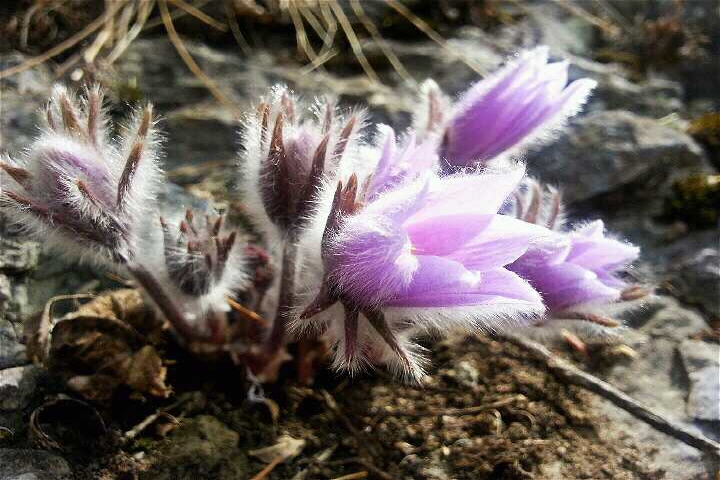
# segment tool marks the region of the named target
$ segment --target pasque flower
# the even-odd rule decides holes
[[[292,233],[302,226],[310,214],[315,195],[326,175],[331,176],[337,169],[343,156],[357,148],[363,116],[360,111],[346,118],[339,114],[334,104],[329,101],[320,101],[310,108],[300,102],[284,87],[274,87],[267,99],[259,104],[255,113],[246,117],[242,132],[243,147],[240,164],[242,174],[240,183],[249,212],[266,232]]]
[[[38,238],[60,244],[64,250],[83,257],[92,256],[99,260],[126,263],[135,255],[143,221],[155,195],[160,175],[156,158],[158,138],[154,130],[151,105],[136,111],[117,142],[112,142],[107,130],[101,92],[96,88],[87,89],[85,97],[80,101],[62,87],[55,87],[46,111],[46,127],[21,158],[0,160],[0,202],[0,209]]]
[[[336,345],[336,365],[353,369],[365,360],[389,364],[404,374],[417,378],[421,371],[414,346],[409,341],[414,334],[430,331],[442,332],[454,327],[495,329],[512,318],[520,319],[543,311],[542,301],[538,293],[525,281],[505,267],[524,254],[532,243],[549,233],[546,229],[497,213],[522,176],[522,169],[512,172],[439,178],[430,173],[376,196],[365,205],[354,176],[344,185],[338,185],[322,239],[321,255],[324,277],[321,285],[315,289],[315,296],[300,316],[299,322],[316,322],[325,329]]]
[[[618,275],[639,257],[639,249],[635,246],[606,235],[603,222],[599,220],[568,228],[565,224],[561,194],[558,189],[543,185],[537,180],[527,177],[513,194],[511,203],[506,209],[508,214],[527,222],[541,225],[553,230],[554,234],[541,246],[535,246],[507,267],[527,279],[542,296],[551,316],[582,317],[588,307],[598,307],[615,302],[623,297],[623,292],[628,286]],[[596,320],[601,317],[589,317]]]
[[[518,148],[551,133],[568,117],[576,113],[584,102],[595,85],[594,80],[580,79],[568,84],[568,62],[548,63],[548,47],[540,47],[522,53],[498,72],[479,82],[462,94],[452,107],[433,82],[424,85],[421,91],[421,103],[414,118],[414,128],[437,140],[444,170],[451,171],[489,161],[504,153],[511,153]]]
[[[177,228],[177,236],[163,223],[164,235],[153,235],[161,230],[150,226],[158,218],[155,212],[155,199],[162,177],[158,164],[158,135],[155,131],[151,105],[137,110],[116,141],[111,140],[100,88],[87,88],[84,97],[79,99],[59,85],[54,90],[46,110],[46,127],[21,158],[0,161],[0,209],[32,234],[46,242],[50,240],[62,251],[124,268],[137,280],[175,328],[190,339],[210,337],[222,329],[211,330],[224,320],[225,297],[241,285],[244,279],[241,256],[235,246],[235,233],[221,234],[222,222],[208,219],[203,226],[198,225],[189,211]]]
[[[553,312],[579,312],[583,307],[614,302],[620,299],[623,291],[628,285],[617,276],[638,258],[639,252],[637,247],[605,235],[603,221],[596,221],[576,227],[561,236],[555,248],[531,250],[507,267],[529,281],[541,294],[548,308]]]
[[[134,262],[129,268],[140,281],[145,283],[145,288],[154,292],[156,302],[167,302],[160,307],[166,310],[166,316],[178,316],[177,323],[193,329],[192,336],[218,343],[225,340],[228,305],[226,297],[232,297],[242,288],[246,287],[249,281],[243,248],[237,238],[236,230],[226,227],[224,215],[197,215],[188,209],[181,218],[168,219],[155,217],[150,223],[157,225],[145,235],[143,245]],[[157,298],[160,291],[163,298]]]

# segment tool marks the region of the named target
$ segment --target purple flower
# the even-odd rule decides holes
[[[568,62],[548,63],[548,47],[539,47],[533,50],[526,51],[495,74],[477,83],[463,94],[453,107],[450,115],[442,113],[444,102],[433,83],[422,91],[423,101],[419,109],[422,113],[415,116],[415,127],[417,131],[434,131],[440,143],[440,155],[446,163],[443,167],[448,171],[483,163],[546,135],[554,130],[568,117],[576,113],[596,84],[592,79],[580,79],[568,84]]]
[[[636,246],[605,236],[603,221],[598,220],[579,227],[564,235],[559,234],[555,248],[533,248],[510,265],[509,269],[527,279],[542,296],[548,308],[553,312],[576,312],[587,306],[611,303],[620,299],[623,291],[628,285],[616,275],[628,267],[639,256],[639,250]]]
[[[324,278],[321,287],[315,287],[314,297],[300,318],[318,321],[337,346],[336,365],[353,369],[362,361],[388,363],[405,374],[416,377],[421,373],[416,350],[410,342],[412,336],[425,331],[446,331],[454,326],[495,329],[513,316],[517,319],[544,311],[541,298],[529,284],[505,267],[523,255],[534,241],[550,233],[547,229],[497,213],[522,176],[522,170],[507,173],[457,176],[439,178],[430,174],[379,195],[364,205],[358,196],[357,180],[353,177],[345,187],[338,186],[325,230],[321,249]],[[338,308],[322,314],[337,304],[342,305],[344,321],[337,323]]]
[[[432,170],[438,165],[438,157],[434,143],[429,139],[419,143],[414,132],[410,129],[398,145],[394,130],[390,127],[385,125],[378,125],[378,131],[380,139],[377,148],[371,151],[379,155],[377,159],[375,169],[368,180],[367,191],[368,198],[373,199],[383,192],[392,188],[404,182],[412,180],[424,172]]]
[[[46,112],[47,127],[21,158],[0,160],[0,202],[0,209],[37,237],[56,243],[81,257],[92,256],[99,260],[123,263],[130,261],[136,252],[142,222],[152,205],[159,179],[156,153],[158,140],[154,131],[151,105],[136,112],[117,142],[111,142],[102,105],[102,93],[96,88],[88,89],[82,103],[62,87],[55,87]]]

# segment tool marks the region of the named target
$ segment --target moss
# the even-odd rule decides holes
[[[140,476],[144,480],[171,480],[209,478],[220,480],[229,480],[241,478],[249,478],[252,474],[249,470],[248,460],[244,452],[238,448],[239,435],[214,417],[206,414],[186,420],[164,440],[157,443],[157,448],[150,455],[151,469]]]
[[[685,178],[674,183],[672,187],[671,196],[665,201],[664,216],[667,220],[680,220],[686,223],[689,227],[697,229],[715,227],[720,217],[720,175],[699,175]]]

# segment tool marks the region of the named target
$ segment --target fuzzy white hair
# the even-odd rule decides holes
[[[45,112],[44,124],[38,136],[18,159],[2,158],[3,170],[0,176],[0,191],[4,191],[0,203],[0,208],[28,234],[77,258],[106,264],[111,262],[108,250],[98,243],[84,241],[63,227],[58,214],[66,215],[76,222],[85,222],[88,229],[108,227],[109,222],[117,221],[127,227],[122,254],[129,257],[137,248],[140,226],[154,206],[157,189],[162,177],[158,164],[159,136],[154,127],[150,106],[135,111],[121,134],[115,139],[110,138],[107,125],[108,121],[102,102],[102,93],[98,86],[86,88],[84,97],[79,98],[59,84],[54,87]],[[50,210],[48,215],[40,215],[37,207],[45,208],[49,206],[66,205],[68,212],[54,212]],[[86,163],[82,166],[68,166],[56,161],[64,158],[77,158]],[[118,190],[124,180],[127,184],[122,196],[122,205],[114,200],[120,197]],[[135,160],[130,171],[126,173],[126,160],[131,154]],[[51,192],[59,193],[63,198],[50,198]],[[22,173],[22,177],[10,174],[11,169]],[[16,200],[21,194],[23,202]]]

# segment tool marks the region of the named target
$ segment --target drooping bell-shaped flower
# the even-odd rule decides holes
[[[427,84],[421,91],[421,103],[415,116],[414,129],[436,138],[444,169],[449,172],[489,161],[503,154],[511,154],[519,148],[552,133],[567,117],[576,114],[597,82],[589,79],[580,79],[568,84],[568,62],[548,63],[548,47],[539,47],[523,53],[497,72],[474,85],[462,95],[447,112],[446,101],[434,83]]]
[[[99,88],[89,88],[82,100],[77,99],[62,87],[55,87],[46,111],[46,127],[21,157],[14,159],[7,158],[0,161],[0,209],[37,238],[57,243],[67,252],[73,252],[81,257],[94,257],[99,260],[127,263],[135,254],[143,220],[152,207],[160,175],[156,155],[158,139],[154,130],[151,105],[138,110],[120,136],[118,142],[111,142]]]
[[[513,263],[508,268],[525,278],[540,292],[548,308],[553,312],[580,312],[583,307],[614,302],[620,299],[628,284],[617,276],[639,257],[639,249],[634,245],[606,236],[603,221],[597,220],[576,228],[565,234],[566,242],[558,244],[558,248],[551,250],[532,249]]]
[[[388,364],[400,373],[416,378],[421,372],[417,348],[411,341],[414,336],[427,331],[444,332],[454,327],[495,329],[511,319],[518,320],[544,311],[541,297],[530,285],[505,267],[525,253],[532,243],[550,233],[546,229],[497,213],[524,173],[520,169],[512,172],[439,178],[430,173],[378,195],[367,202],[359,194],[358,182],[354,176],[337,188],[322,240],[320,269],[325,272],[320,286],[311,264],[306,270],[307,305],[297,323],[313,322],[335,342],[337,366],[353,369],[363,362]]]
[[[326,177],[331,177],[338,168],[342,157],[357,147],[363,114],[357,113],[346,118],[339,114],[334,104],[328,101],[319,102],[311,109],[295,99],[285,87],[274,87],[267,99],[259,104],[256,112],[245,119],[242,132],[243,150],[241,154],[241,185],[248,210],[261,228],[270,233],[278,230],[283,234],[292,233],[301,227],[311,213],[315,195]]]

